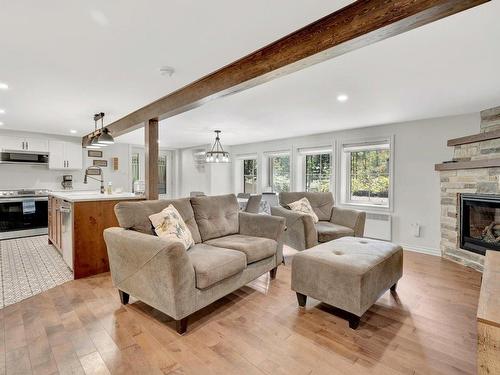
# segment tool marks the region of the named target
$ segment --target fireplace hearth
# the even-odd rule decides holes
[[[487,250],[493,250],[500,251],[500,195],[460,194],[460,248],[479,254],[484,255]]]

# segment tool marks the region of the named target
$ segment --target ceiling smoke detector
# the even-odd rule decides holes
[[[163,76],[173,77],[171,76],[174,74],[175,70],[173,67],[168,66],[164,66],[160,68],[160,74]]]

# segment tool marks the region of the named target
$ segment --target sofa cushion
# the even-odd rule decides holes
[[[156,234],[163,239],[168,240],[173,240],[181,242],[186,250],[194,244],[194,241],[190,231],[179,213],[172,204],[168,206],[160,212],[149,216],[150,219]]]
[[[210,240],[204,243],[214,246],[237,250],[243,252],[246,256],[246,262],[249,264],[272,256],[276,254],[277,246],[277,242],[271,239],[251,236],[245,235],[236,234]]]
[[[234,194],[228,194],[230,195],[213,196],[195,197],[191,198],[191,203],[202,240],[204,242],[210,239],[238,233],[239,231],[239,221],[238,217],[239,211],[239,204]]]
[[[328,192],[283,192],[279,194],[280,204],[285,207],[291,203],[301,199],[302,198],[307,198],[312,208],[320,221],[329,221],[331,217],[332,213],[332,209],[334,205],[334,201],[332,193]]]
[[[133,201],[121,202],[115,205],[114,211],[119,223],[120,227],[133,230],[147,234],[155,234],[153,226],[149,218],[149,216],[160,212],[171,204],[176,208],[192,234],[195,243],[201,243],[200,233],[194,217],[194,213],[189,198],[181,198],[183,199],[161,200],[155,200]]]
[[[326,221],[320,221],[315,224],[316,229],[318,233],[318,242],[322,242],[320,243],[331,241],[343,237],[350,236],[354,236],[354,232],[353,229]]]
[[[196,285],[197,289],[205,289],[227,278],[242,272],[246,267],[246,258],[245,254],[239,251],[203,244],[196,244],[187,251],[189,257],[195,271]]]

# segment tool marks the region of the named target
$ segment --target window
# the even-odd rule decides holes
[[[386,141],[361,144],[348,145],[344,145],[346,176],[346,201],[349,203],[355,203],[389,207],[390,181],[390,159],[391,155],[390,142]]]
[[[140,179],[140,170],[139,157],[139,153],[133,153],[131,158],[132,176],[132,191],[134,191],[134,183],[138,180]]]
[[[243,187],[244,193],[257,193],[257,159],[243,159]]]
[[[290,192],[290,156],[285,154],[281,155],[274,155],[269,157],[269,184],[271,187],[273,192]]]
[[[159,178],[158,189],[159,194],[166,194],[167,192],[167,155],[159,155],[158,162],[158,174]]]
[[[326,192],[330,191],[332,168],[332,161],[331,152],[321,152],[323,153],[305,154],[305,191],[310,192]]]

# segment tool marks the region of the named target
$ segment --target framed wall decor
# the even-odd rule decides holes
[[[108,161],[106,160],[93,160],[93,166],[106,167],[108,166]]]
[[[102,158],[103,156],[103,152],[98,150],[88,150],[88,157],[95,157]]]
[[[101,175],[101,170],[99,169],[87,169],[86,173],[89,175]]]

